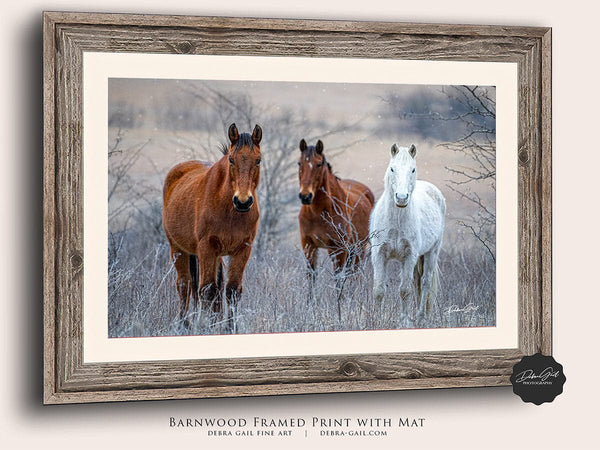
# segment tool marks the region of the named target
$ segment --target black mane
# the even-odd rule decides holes
[[[307,146],[305,150],[302,153],[307,155],[312,158],[313,156],[317,154],[315,146]],[[332,168],[331,164],[327,161],[324,153],[320,153],[323,158],[324,163],[326,164],[329,171],[333,174]]]
[[[243,147],[249,147],[251,151],[254,147],[254,143],[251,134],[247,133],[243,133],[241,134],[240,134],[238,139],[235,144],[233,151],[237,151]]]
[[[243,133],[239,135],[238,139],[234,145],[232,151],[236,151],[248,145],[251,151],[255,145],[253,141],[251,133]],[[221,143],[219,149],[223,155],[228,154],[229,150],[229,145]]]

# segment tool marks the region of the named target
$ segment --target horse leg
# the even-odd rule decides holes
[[[352,264],[352,270],[353,272],[357,272],[360,268],[362,262],[365,258],[365,257],[367,250],[366,244],[362,246],[361,246],[359,250],[358,251],[353,253]]]
[[[190,254],[189,257],[189,268],[191,280],[191,295],[193,302],[193,307],[197,309],[199,297],[199,281],[198,260],[197,256]]]
[[[432,283],[436,274],[435,273],[437,269],[437,261],[440,249],[438,246],[423,256],[423,273],[421,277],[420,307],[419,313],[421,317],[424,317],[426,312],[430,310],[430,298]]]
[[[181,304],[180,309],[180,320],[182,320],[185,327],[189,329],[190,325],[189,321],[185,317],[189,309],[189,301],[193,283],[192,282],[189,263],[190,261],[190,255],[177,247],[171,244],[171,248],[170,255],[176,269],[177,275],[176,285]]]
[[[213,248],[209,244],[203,243],[199,243],[197,249],[198,263],[200,271],[200,297],[202,302],[202,306],[216,313],[221,312],[221,301],[217,281],[217,268],[218,256]]]
[[[413,287],[416,298],[420,306],[420,302],[422,291],[422,279],[424,263],[424,254],[418,258],[413,271]]]
[[[222,293],[224,276],[223,259],[221,256],[218,260],[217,267],[216,281],[217,289],[219,293]]]
[[[225,295],[228,306],[228,310],[226,326],[227,332],[236,333],[236,321],[237,305],[243,290],[243,277],[244,271],[251,253],[251,246],[245,246],[243,250],[236,254],[230,257],[228,273],[228,281],[225,290]]]
[[[415,280],[415,267],[419,259],[417,255],[410,253],[404,255],[404,258],[399,260],[400,262],[400,272],[399,270],[401,306],[400,316],[403,321],[407,316],[406,309],[411,297],[415,297],[417,312],[419,305],[419,297],[415,295],[415,282],[418,283],[419,279]]]
[[[349,260],[348,256],[348,251],[330,247],[327,251],[329,252],[329,256],[333,262],[333,270],[335,274],[336,279],[339,280],[344,277],[343,276]]]
[[[339,291],[343,284],[348,266],[348,263],[352,260],[349,257],[349,253],[347,250],[343,250],[332,248],[328,250],[330,256],[333,261],[335,278],[336,278],[336,287]]]
[[[348,251],[344,250],[337,250],[334,248],[328,248],[329,256],[333,259],[334,271],[334,275],[336,283],[338,318],[341,322],[342,318],[341,306],[343,295],[343,290],[346,279],[348,264],[350,260]]]
[[[314,298],[314,289],[316,278],[317,252],[317,247],[315,247],[311,241],[307,239],[302,239],[302,246],[303,250],[307,263],[307,272],[309,287],[309,300]]]
[[[376,305],[379,309],[385,295],[386,285],[386,273],[388,261],[384,246],[378,246],[373,248],[371,255],[371,260],[373,268],[373,296]]]

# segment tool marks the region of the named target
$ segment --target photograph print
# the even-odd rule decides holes
[[[207,335],[478,327],[496,326],[496,90],[494,86],[119,78],[108,78],[108,330],[109,338],[188,335]]]

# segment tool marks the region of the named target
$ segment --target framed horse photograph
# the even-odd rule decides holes
[[[64,403],[508,385],[513,366],[526,354],[551,354],[551,217],[550,28],[71,13],[44,13],[44,403]]]

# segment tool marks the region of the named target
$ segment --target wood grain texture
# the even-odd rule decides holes
[[[55,359],[56,353],[55,328],[56,318],[55,314],[56,296],[54,283],[56,279],[55,250],[54,203],[54,194],[57,187],[54,176],[55,170],[55,88],[55,55],[54,36],[55,32],[54,23],[45,15],[43,25],[43,49],[44,61],[43,65],[44,113],[44,143],[43,194],[43,218],[44,240],[43,256],[44,262],[43,270],[44,284],[44,316],[43,320],[44,332],[44,396],[45,402],[56,390],[56,372]]]
[[[540,351],[550,355],[551,338],[550,55],[550,31],[546,28],[325,21],[274,20],[233,18],[62,13],[44,13],[44,403],[58,403],[337,392],[507,385],[513,365],[524,355]],[[272,358],[84,364],[82,354],[83,213],[82,194],[82,59],[83,51],[302,56],[321,57],[384,58],[518,62],[519,73],[519,187],[519,348],[477,351]]]
[[[541,236],[541,262],[542,284],[541,289],[542,313],[542,339],[541,352],[545,355],[552,355],[552,227],[552,166],[551,162],[552,140],[552,125],[551,114],[552,110],[551,95],[551,29],[542,36],[541,51],[541,71],[542,75],[541,98],[541,157],[542,161],[541,174],[541,205],[542,209]]]

